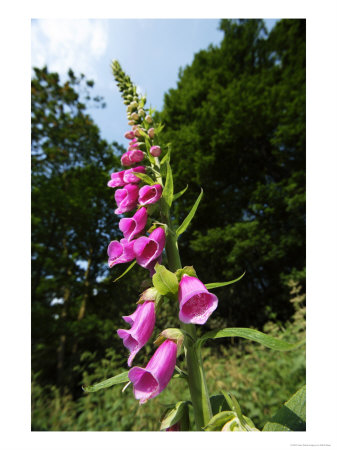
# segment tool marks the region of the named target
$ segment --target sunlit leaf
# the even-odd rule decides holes
[[[187,228],[189,224],[193,218],[196,212],[203,195],[203,191],[201,188],[201,192],[191,210],[188,215],[184,220],[182,224],[180,225],[176,231],[176,233],[177,237],[184,232]]]
[[[129,381],[128,375],[129,371],[127,371],[108,379],[90,386],[82,386],[82,389],[86,392],[95,392],[101,389],[107,388],[114,385],[127,382]]]

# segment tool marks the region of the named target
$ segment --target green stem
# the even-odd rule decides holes
[[[212,416],[211,408],[204,370],[202,360],[200,348],[196,348],[193,342],[189,339],[185,339],[184,345],[187,367],[189,388],[192,402],[197,430],[201,430],[208,423]],[[181,267],[179,251],[176,237],[170,233],[168,233],[166,239],[166,250],[168,261],[169,270],[174,272]],[[181,323],[181,328],[190,334],[195,342],[196,339],[196,328],[194,324],[187,324]],[[165,218],[169,228],[172,229],[169,215],[167,214]]]
[[[194,344],[196,340],[196,328],[194,324],[187,324],[181,323],[181,328],[187,332],[192,336],[194,343],[189,339],[185,339],[184,347],[187,366],[189,388],[193,407],[196,425],[198,431],[202,430],[210,420],[212,416],[212,412],[209,397],[203,365],[200,347],[196,348]],[[166,244],[165,248],[168,261],[168,267],[170,271],[174,272],[182,267],[180,258],[178,245],[176,236],[168,231],[166,238]],[[172,230],[170,214],[170,208],[162,198],[160,202],[161,210],[161,218],[162,222],[167,224],[169,230]],[[155,158],[155,162],[154,166],[160,174],[160,164],[158,158]],[[163,185],[161,175],[156,175],[156,181]]]

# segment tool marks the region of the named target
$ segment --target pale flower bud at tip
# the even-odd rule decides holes
[[[155,132],[154,128],[150,128],[148,131],[148,136],[152,139],[154,138]]]
[[[151,116],[149,115],[148,114],[145,118],[146,122],[151,123],[153,122],[151,121],[153,121]]]

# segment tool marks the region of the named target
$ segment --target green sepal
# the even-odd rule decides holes
[[[179,422],[181,426],[181,431],[188,431],[189,429],[188,424],[189,420],[188,415],[188,403],[190,402],[184,401],[180,401],[171,409],[167,409],[162,416],[161,421],[160,430],[166,429],[174,425]]]
[[[176,231],[176,235],[177,237],[185,231],[193,218],[196,212],[203,195],[203,189],[201,189],[201,192],[193,206],[191,210],[187,216],[184,220],[182,224],[180,225]]]
[[[288,400],[265,425],[262,431],[306,431],[306,386],[303,386]]]
[[[107,388],[114,385],[127,382],[129,381],[128,375],[129,371],[127,371],[108,379],[90,386],[82,386],[82,389],[86,392],[95,392],[101,389]]]
[[[174,340],[177,344],[178,349],[178,353],[179,353],[183,343],[184,339],[184,334],[182,330],[181,329],[173,328],[170,328],[163,330],[159,335],[154,342],[155,345],[158,346],[163,343],[166,339]]]
[[[169,271],[166,267],[157,263],[155,266],[155,273],[152,278],[153,284],[154,286],[161,295],[165,295],[170,293],[172,294],[176,294],[178,290],[178,283],[177,276],[173,273]]]
[[[205,287],[210,290],[213,289],[220,287],[221,287],[232,284],[240,280],[244,276],[246,272],[245,271],[242,275],[235,279],[230,281],[224,282],[218,282],[205,284]]]
[[[142,180],[144,182],[149,185],[153,185],[158,183],[155,181],[147,175],[142,173],[134,172],[131,173],[136,176]]]
[[[145,302],[146,301],[154,301],[156,305],[158,304],[161,299],[162,296],[158,293],[157,289],[153,287],[149,287],[151,288],[146,289],[141,295],[139,300],[138,300],[137,304],[141,304]]]
[[[242,431],[246,432],[253,431],[260,431],[255,426],[252,420],[246,416],[242,416],[243,420],[243,422],[237,417],[235,417],[224,425],[221,431]]]
[[[204,428],[205,431],[220,431],[225,424],[229,421],[235,418],[235,414],[231,411],[222,411],[213,416],[209,422]]]
[[[197,340],[196,345],[200,346],[208,339],[216,339],[226,337],[239,337],[257,342],[265,346],[274,350],[285,351],[292,350],[304,344],[305,340],[292,344],[279,339],[273,337],[254,329],[246,328],[226,328],[221,330],[215,330],[207,333],[202,336]]]
[[[178,269],[175,273],[179,282],[180,282],[183,275],[186,275],[191,276],[197,278],[197,276],[195,270],[193,266],[185,266],[184,268]]]

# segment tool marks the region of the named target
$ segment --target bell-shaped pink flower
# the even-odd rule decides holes
[[[145,205],[152,204],[158,201],[160,198],[162,194],[162,186],[159,184],[155,184],[151,186],[150,185],[146,185],[141,188],[139,192],[139,197],[138,201],[140,205]]]
[[[143,232],[147,222],[147,211],[145,207],[142,207],[136,212],[132,218],[122,218],[119,223],[119,228],[123,233],[125,238],[129,241],[135,239],[139,234]]]
[[[139,190],[138,186],[134,184],[127,184],[121,189],[117,189],[115,193],[115,199],[118,207],[115,211],[115,214],[122,214],[126,212],[130,211],[136,207],[137,203],[138,196]]]
[[[183,276],[179,284],[178,295],[179,304],[180,308],[179,315],[180,322],[197,324],[201,325],[204,324],[212,313],[217,307],[218,303],[218,299],[214,294],[210,293],[202,282],[197,278],[186,275]]]
[[[120,329],[116,330],[118,335],[123,341],[124,346],[130,351],[130,355],[128,359],[128,366],[131,367],[133,359],[138,352],[147,342],[151,336],[155,325],[155,305],[154,301],[147,301],[138,305],[136,311],[129,316],[123,316],[124,320],[131,325],[130,330]]]
[[[108,264],[110,268],[111,268],[117,264],[128,262],[132,261],[135,257],[133,249],[134,241],[130,242],[126,239],[121,239],[121,241],[117,241],[117,240],[110,242],[107,250],[108,256]]]
[[[176,362],[177,352],[177,344],[173,340],[167,339],[160,345],[150,360],[145,368],[143,368],[136,366],[129,370],[128,378],[133,384],[134,397],[139,400],[140,404],[144,403],[148,400],[157,396],[166,388],[173,374]]]
[[[141,266],[148,269],[153,269],[153,262],[160,257],[165,246],[165,232],[163,228],[159,227],[154,230],[148,237],[144,236],[140,237],[135,241],[134,246],[134,250],[137,262]]]
[[[124,171],[123,170],[124,174],[123,179],[125,183],[137,183],[141,181],[139,177],[135,176],[133,173],[135,172],[140,173],[144,173],[145,175],[146,169],[144,166],[136,166],[138,167],[131,168]]]
[[[111,174],[111,179],[107,184],[108,186],[113,188],[116,187],[121,187],[126,185],[124,184],[127,184],[124,179],[124,175],[125,171],[119,171],[121,172],[116,172]]]
[[[143,160],[145,155],[141,150],[135,149],[136,150],[132,150],[128,151],[122,155],[121,160],[122,165],[125,166],[129,166],[135,163],[139,162]]]

